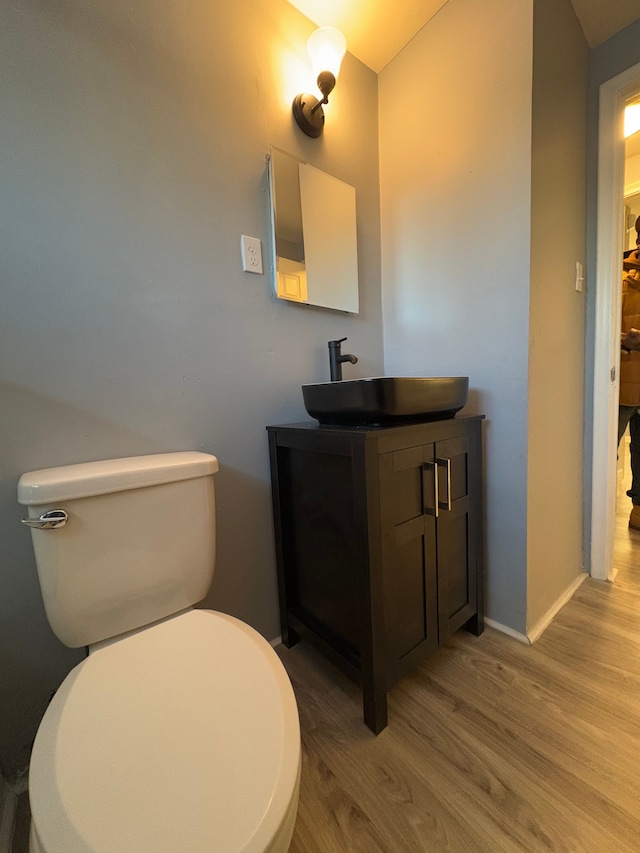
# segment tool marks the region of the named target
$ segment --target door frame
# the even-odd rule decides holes
[[[624,103],[640,86],[640,62],[602,84],[599,91],[597,213],[593,401],[592,498],[591,507],[591,576],[600,580],[614,581],[616,571],[613,562],[615,527],[617,439],[619,385],[619,338],[621,303],[621,291],[622,203],[624,196]]]

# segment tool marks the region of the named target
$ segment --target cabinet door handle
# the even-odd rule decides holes
[[[439,515],[439,498],[438,475],[437,461],[435,462],[427,462],[423,463],[424,469],[430,470],[433,469],[434,473],[434,509],[423,507],[426,514],[434,515],[437,519]]]
[[[452,510],[451,487],[451,461],[450,457],[445,459],[436,459],[436,465],[441,465],[446,466],[447,476],[447,488],[446,501],[443,501],[442,508],[450,511]],[[436,481],[437,479],[437,470],[436,472]]]

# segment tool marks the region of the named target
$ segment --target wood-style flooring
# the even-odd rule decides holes
[[[291,649],[277,649],[294,685],[301,719],[303,760],[299,813],[290,853],[505,853],[547,851],[575,853],[636,853],[640,850],[640,533],[628,530],[629,499],[621,491],[616,546],[618,576],[614,585],[587,579],[533,647],[488,628],[479,639],[461,630],[419,669],[389,691],[389,727],[376,737],[362,724],[360,691],[304,642]]]

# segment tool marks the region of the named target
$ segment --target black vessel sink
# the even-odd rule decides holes
[[[468,393],[468,377],[373,377],[368,378],[302,385],[302,390],[305,407],[308,413],[322,424],[333,425],[384,425],[427,421],[451,417],[466,404]]]

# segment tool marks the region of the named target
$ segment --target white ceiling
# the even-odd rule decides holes
[[[289,1],[318,26],[335,26],[343,32],[347,40],[348,51],[378,73],[449,0],[291,0]],[[571,0],[590,47],[594,48],[640,17],[640,0]]]

